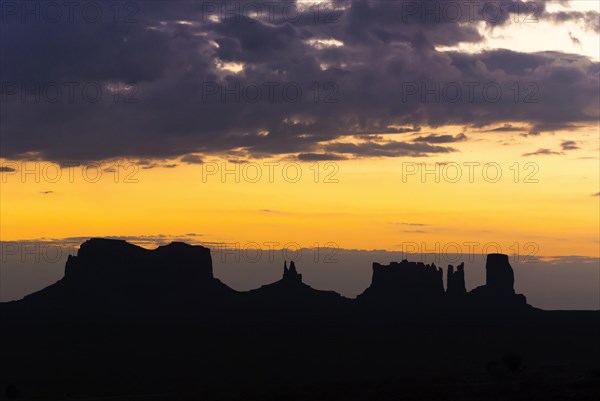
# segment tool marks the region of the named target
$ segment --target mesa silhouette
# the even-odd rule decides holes
[[[486,399],[500,390],[506,399],[548,400],[553,399],[597,399],[600,349],[597,345],[600,328],[598,312],[572,311],[544,311],[528,306],[525,297],[514,292],[514,274],[506,255],[488,254],[486,266],[486,284],[467,292],[464,265],[448,266],[445,288],[444,270],[436,265],[405,261],[383,265],[374,262],[370,287],[353,300],[331,291],[317,290],[303,282],[301,271],[294,262],[284,263],[281,279],[250,291],[235,291],[214,277],[210,249],[176,242],[150,251],[120,240],[92,239],[82,244],[77,254],[68,258],[63,279],[18,301],[0,304],[2,362],[8,369],[0,375],[0,388],[7,399],[74,400],[106,399],[151,400],[342,400],[353,399],[454,400]]]
[[[21,300],[4,304],[8,308],[48,314],[85,311],[89,315],[93,310],[97,315],[125,314],[140,318],[161,315],[177,316],[218,317],[226,311],[229,315],[252,316],[263,314],[282,319],[304,314],[311,315],[346,316],[355,312],[379,313],[386,308],[408,312],[433,312],[492,310],[524,311],[533,309],[526,302],[526,297],[514,292],[514,274],[507,255],[491,254],[487,256],[486,271],[486,284],[466,292],[463,263],[455,268],[449,264],[447,272],[447,289],[443,283],[443,269],[435,265],[405,260],[384,265],[373,263],[373,273],[371,285],[355,299],[346,298],[335,292],[317,290],[304,283],[293,261],[284,263],[282,279],[253,290],[243,292],[235,291],[214,277],[210,249],[176,242],[150,250],[119,240],[95,238],[83,243],[76,256],[68,256],[64,277],[56,283]]]

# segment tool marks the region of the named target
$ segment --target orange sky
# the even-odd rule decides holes
[[[490,242],[499,243],[505,253],[535,253],[539,255],[574,255],[599,256],[599,198],[599,158],[598,127],[581,128],[576,132],[561,132],[527,137],[514,133],[494,134],[464,130],[460,127],[444,127],[430,132],[457,134],[463,131],[471,140],[452,144],[459,152],[427,158],[376,158],[315,163],[280,160],[253,160],[257,165],[236,165],[217,158],[205,158],[206,164],[184,164],[177,161],[164,161],[162,165],[179,164],[173,168],[159,167],[145,169],[141,165],[131,178],[139,182],[124,182],[134,168],[122,172],[116,181],[114,173],[104,171],[98,182],[86,182],[80,167],[62,171],[57,181],[55,165],[30,162],[26,164],[3,161],[3,166],[16,167],[16,172],[2,173],[0,234],[3,241],[28,239],[118,235],[125,236],[198,233],[204,242],[257,243],[276,242],[282,246],[290,241],[306,247],[331,243],[343,248],[400,250],[417,245],[422,252],[451,251],[452,243],[475,243],[477,251]],[[581,149],[562,151],[562,140],[575,140]],[[562,154],[521,156],[539,149],[548,149]],[[233,173],[220,177],[223,166],[233,171],[238,167],[239,183]],[[432,172],[437,167],[439,183],[434,172],[420,177],[424,162]],[[22,170],[39,169],[38,182],[34,173],[22,176]],[[469,182],[469,166],[464,163],[481,163],[473,166],[473,182]],[[497,163],[487,170],[489,177],[484,179],[483,168],[486,163]],[[281,163],[271,167],[273,182],[269,182],[269,161]],[[493,183],[497,166],[502,170],[501,178]],[[88,181],[94,181],[95,170],[90,167]],[[298,167],[303,176],[295,183],[294,177]],[[258,165],[263,178],[254,180]],[[457,165],[463,177],[455,179]],[[214,175],[208,175],[210,168],[220,169]],[[521,173],[515,178],[516,162]],[[284,178],[284,165],[290,175]]]

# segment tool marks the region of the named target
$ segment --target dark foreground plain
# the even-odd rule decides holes
[[[463,291],[463,269],[448,269],[450,288],[440,288],[441,268],[404,262],[387,266],[374,265],[373,284],[354,301],[332,292],[315,290],[304,284],[295,266],[285,267],[282,280],[246,293],[235,292],[212,277],[211,253],[204,248],[175,243],[150,252],[121,241],[91,240],[82,245],[77,257],[69,259],[63,280],[18,302],[0,304],[0,375],[1,399],[46,400],[514,400],[600,400],[600,312],[567,312],[543,311],[527,306],[525,298],[512,291],[512,270],[502,254],[488,257],[486,285],[469,292]]]

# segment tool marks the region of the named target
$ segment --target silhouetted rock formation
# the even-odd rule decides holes
[[[246,304],[254,305],[255,307],[272,310],[282,310],[289,311],[293,309],[308,312],[312,309],[318,311],[322,308],[336,307],[350,300],[333,291],[327,291],[317,290],[302,282],[302,275],[297,272],[294,262],[292,261],[288,269],[287,262],[284,262],[283,278],[278,281],[270,284],[264,285],[259,288],[242,294],[242,298]]]
[[[490,289],[501,293],[514,294],[514,273],[512,268],[510,265],[508,255],[502,254],[488,254],[486,262],[486,284]]]
[[[165,246],[161,246],[154,250],[149,250],[131,244],[121,240],[113,240],[94,238],[82,244],[76,256],[69,255],[65,270],[65,279],[81,281],[88,280],[104,280],[137,283],[156,278],[161,283],[172,278],[181,282],[193,283],[206,282],[213,280],[212,262],[210,249],[200,246],[193,246],[180,242],[174,242]]]
[[[442,299],[444,295],[443,280],[443,272],[441,268],[437,268],[434,263],[426,265],[420,262],[410,262],[404,259],[401,263],[391,262],[388,266],[377,263],[373,263],[373,270],[372,283],[357,299],[362,302],[389,303],[387,302],[410,304],[417,303],[421,305],[425,303],[437,302]]]
[[[122,241],[92,240],[83,243],[76,257],[69,258],[64,279],[20,301],[0,304],[2,363],[11,369],[0,375],[0,398],[38,399],[209,400],[346,400],[351,393],[354,399],[467,400],[496,398],[538,400],[597,399],[599,386],[595,370],[600,352],[597,343],[600,321],[597,311],[551,312],[528,309],[524,297],[514,294],[512,270],[505,255],[489,256],[487,283],[464,296],[464,267],[449,268],[447,292],[442,285],[442,270],[433,265],[405,261],[384,266],[374,263],[372,285],[354,301],[330,291],[319,291],[303,283],[294,263],[284,264],[282,279],[249,292],[236,292],[213,278],[210,254],[206,248],[175,243],[149,251]],[[561,381],[555,370],[545,374],[544,366],[551,360],[569,368]],[[507,383],[519,393],[504,391]],[[487,366],[488,377],[481,371]]]
[[[210,249],[176,242],[150,250],[119,240],[93,238],[83,243],[78,251],[77,256],[69,256],[65,268],[65,276],[56,283],[23,299],[23,304],[34,304],[38,307],[47,310],[113,310],[113,312],[137,315],[192,313],[199,304],[221,299],[236,292],[213,277]]]
[[[284,271],[282,280],[286,282],[295,283],[302,283],[302,275],[297,272],[295,265],[293,261],[291,261],[289,269],[287,267],[287,263],[285,260],[284,265]]]
[[[486,264],[486,285],[475,288],[470,292],[468,292],[474,306],[500,308],[511,308],[527,306],[525,295],[519,294],[515,294],[514,287],[514,272],[509,262],[508,255],[502,254],[488,254]]]
[[[453,266],[448,266],[447,291],[443,285],[443,271],[435,265],[404,260],[400,263],[392,262],[386,266],[373,262],[372,284],[354,301],[343,297],[335,292],[317,290],[304,283],[293,261],[284,265],[282,278],[278,281],[247,292],[237,292],[213,277],[212,262],[209,248],[176,242],[150,250],[120,240],[92,239],[82,244],[76,256],[69,256],[65,269],[65,277],[58,282],[13,304],[26,309],[45,313],[71,311],[78,313],[96,311],[101,313],[148,317],[180,314],[198,316],[237,316],[263,314],[286,317],[292,314],[330,315],[351,312],[353,303],[368,311],[390,310],[385,308],[369,309],[373,305],[392,305],[400,310],[414,311],[422,309],[443,307],[445,303],[459,300],[465,307],[488,308],[511,308],[527,306],[525,297],[514,293],[514,275],[506,255],[492,254],[488,256],[486,268],[486,284],[466,294],[464,268],[462,263],[454,270]]]
[[[453,265],[448,265],[447,278],[447,288],[446,293],[450,296],[456,298],[465,296],[467,292],[465,284],[464,267],[464,263],[457,266],[457,270],[455,272]]]

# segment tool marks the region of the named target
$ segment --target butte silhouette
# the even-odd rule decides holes
[[[579,311],[563,312],[543,311],[529,306],[524,295],[514,293],[514,273],[506,254],[487,255],[485,285],[466,291],[464,265],[448,266],[445,286],[441,267],[403,260],[385,265],[373,263],[371,285],[353,300],[331,291],[317,290],[304,283],[295,263],[283,264],[282,279],[250,291],[235,291],[214,277],[210,249],[177,242],[149,250],[119,240],[91,239],[81,245],[77,254],[68,258],[63,279],[18,301],[0,304],[2,357],[1,396],[7,399],[62,399],[193,400],[197,399],[324,400],[371,399],[440,400],[495,399],[490,394],[507,399],[547,400],[554,399],[596,399],[600,391],[600,313]]]

